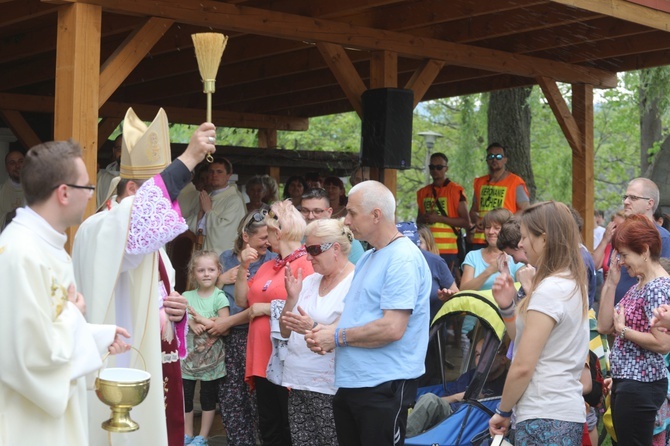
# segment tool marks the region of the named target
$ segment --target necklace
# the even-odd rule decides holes
[[[383,248],[388,246],[392,243],[399,238],[403,237],[403,236],[400,232],[396,232],[392,237],[387,244],[382,247],[378,249],[377,248],[373,248],[373,253],[378,251]]]
[[[319,288],[319,294],[324,295],[340,282],[334,282],[346,268],[348,266],[348,262],[346,262],[343,267],[339,270],[337,274],[328,279],[328,285],[324,284],[325,275],[321,280]]]

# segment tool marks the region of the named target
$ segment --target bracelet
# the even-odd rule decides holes
[[[508,411],[503,411],[501,410],[499,404],[495,409],[495,413],[505,418],[510,418],[512,415],[512,410]]]
[[[334,337],[335,345],[336,347],[340,347],[339,338],[339,336],[340,328],[337,328],[334,333]]]
[[[514,299],[511,304],[507,307],[504,308],[500,308],[500,313],[503,318],[509,318],[513,316],[514,316],[515,312],[516,302]]]
[[[621,331],[619,334],[619,338],[623,340],[625,340],[625,334],[629,327],[625,326]]]
[[[348,345],[346,338],[346,328],[342,330],[343,346],[347,347]]]

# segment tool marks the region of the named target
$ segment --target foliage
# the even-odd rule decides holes
[[[472,197],[472,184],[475,177],[487,173],[483,153],[488,142],[486,115],[487,102],[485,93],[424,102],[414,112],[412,143],[412,165],[410,169],[398,172],[397,181],[398,220],[415,220],[417,214],[416,191],[431,180],[426,169],[430,153],[443,152],[449,157],[449,178],[464,186],[469,202]],[[629,180],[640,175],[639,148],[640,139],[638,97],[640,73],[633,72],[620,75],[619,88],[595,91],[594,118],[594,145],[595,207],[606,211],[608,215],[621,207],[621,197]],[[531,157],[537,190],[536,200],[554,200],[570,203],[572,191],[571,150],[541,90],[535,86],[529,99],[531,114]],[[307,132],[278,131],[278,147],[290,150],[314,150],[358,152],[360,148],[360,119],[355,112],[312,118]],[[256,146],[257,131],[246,129],[218,128],[217,140],[230,145]],[[174,142],[187,142],[195,126],[176,125],[171,127],[171,137]],[[432,131],[442,134],[430,152],[419,132]],[[655,82],[648,85],[649,91],[662,95],[663,111],[668,109],[669,93]],[[650,74],[656,80],[665,80],[665,89],[670,88],[670,68]],[[571,95],[570,84],[559,86],[569,106]]]

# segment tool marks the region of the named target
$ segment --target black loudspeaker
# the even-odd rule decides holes
[[[362,103],[363,113],[361,139],[361,165],[380,168],[407,169],[411,167],[411,149],[412,137],[413,103],[414,95],[412,90],[392,88],[368,89],[362,95]]]

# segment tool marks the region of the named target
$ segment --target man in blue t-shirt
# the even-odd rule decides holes
[[[323,355],[335,351],[335,383],[338,389],[333,401],[334,416],[339,444],[350,446],[365,445],[391,445],[404,443],[408,409],[415,398],[417,389],[416,379],[424,373],[424,360],[428,343],[429,311],[429,297],[431,289],[431,275],[427,264],[418,247],[400,233],[395,225],[395,200],[392,193],[381,183],[374,181],[358,183],[350,192],[345,221],[357,239],[367,241],[373,248],[365,253],[357,263],[353,280],[344,302],[344,309],[337,326],[319,326],[306,333],[307,344],[314,351]]]
[[[623,198],[624,212],[626,216],[637,214],[644,215],[654,223],[660,235],[662,243],[661,252],[661,257],[670,257],[670,233],[665,229],[657,224],[653,218],[653,214],[660,202],[660,196],[658,187],[654,182],[646,178],[639,177],[629,182],[626,192]],[[625,266],[621,266],[621,276],[615,292],[615,306],[620,301],[628,290],[638,282],[638,278],[629,275]]]

